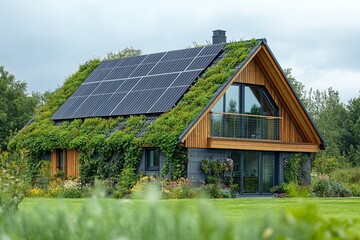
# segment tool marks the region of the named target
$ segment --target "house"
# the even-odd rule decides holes
[[[90,62],[67,80],[62,88],[53,96],[48,105],[34,119],[10,145],[15,149],[25,148],[29,150],[29,158],[32,163],[50,156],[52,175],[60,172],[70,177],[86,179],[93,176],[108,178],[131,172],[177,177],[186,176],[196,184],[200,184],[204,179],[201,163],[204,159],[209,161],[220,160],[224,162],[231,158],[233,163],[232,180],[239,185],[240,194],[265,194],[270,192],[270,188],[282,182],[284,165],[293,153],[304,153],[309,156],[324,148],[324,142],[306,110],[295,93],[270,49],[265,39],[252,40],[226,44],[225,30],[214,30],[213,45],[104,61]]]

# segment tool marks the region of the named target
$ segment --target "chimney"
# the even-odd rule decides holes
[[[213,44],[226,43],[226,31],[222,30],[221,30],[217,29],[219,30],[215,30],[214,29],[212,38],[213,40]]]

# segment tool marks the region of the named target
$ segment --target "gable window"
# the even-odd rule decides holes
[[[243,84],[232,84],[227,90],[223,97],[216,103],[212,110],[211,119],[211,137],[247,138],[260,139],[279,140],[279,124],[278,109],[275,103],[266,89],[262,86]]]
[[[152,149],[145,149],[145,167],[147,171],[159,171],[160,167],[160,154],[159,150],[155,148],[150,148]]]

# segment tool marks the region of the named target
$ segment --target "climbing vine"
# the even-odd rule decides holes
[[[54,92],[47,104],[40,109],[33,122],[19,133],[17,137],[13,139],[9,146],[12,151],[27,150],[27,158],[33,177],[39,171],[38,166],[39,158],[44,154],[56,149],[78,149],[80,154],[80,175],[83,182],[92,182],[95,177],[102,179],[110,179],[115,185],[121,173],[123,178],[133,175],[139,163],[144,145],[158,147],[164,153],[166,160],[160,175],[164,176],[170,171],[172,177],[176,179],[185,175],[187,159],[187,154],[184,148],[179,143],[179,137],[186,128],[200,113],[213,97],[218,88],[234,74],[236,68],[248,55],[251,50],[259,43],[255,40],[227,44],[225,48],[227,54],[215,65],[209,68],[189,90],[175,107],[168,112],[163,114],[153,123],[149,125],[143,136],[137,135],[145,126],[146,116],[133,116],[126,118],[121,117],[113,118],[90,118],[83,120],[64,121],[59,125],[49,119],[53,114],[77,88],[90,73],[96,68],[101,61],[97,59],[89,61],[80,67],[78,71],[69,77],[61,88]]]

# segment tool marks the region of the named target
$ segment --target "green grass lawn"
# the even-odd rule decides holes
[[[355,232],[360,236],[360,198],[311,198],[305,199],[287,198],[283,199],[269,198],[238,198],[236,199],[214,199],[206,200],[227,220],[236,224],[241,224],[242,221],[247,221],[251,219],[278,216],[280,212],[285,209],[302,208],[306,208],[311,206],[315,206],[319,215],[326,219],[331,218],[343,221],[348,220],[354,220],[351,230]],[[80,212],[85,203],[91,199],[57,199],[35,198],[26,198],[20,205],[20,211],[25,212],[30,211],[42,205],[48,205],[52,210],[58,205],[62,205],[73,211],[73,213]],[[107,198],[99,200],[105,206],[112,206],[116,205],[123,206],[129,203],[132,206],[140,208],[143,200],[121,200]],[[169,207],[178,206],[179,202],[191,208],[197,208],[200,200],[196,199],[188,199],[184,200],[161,200],[161,203]]]

